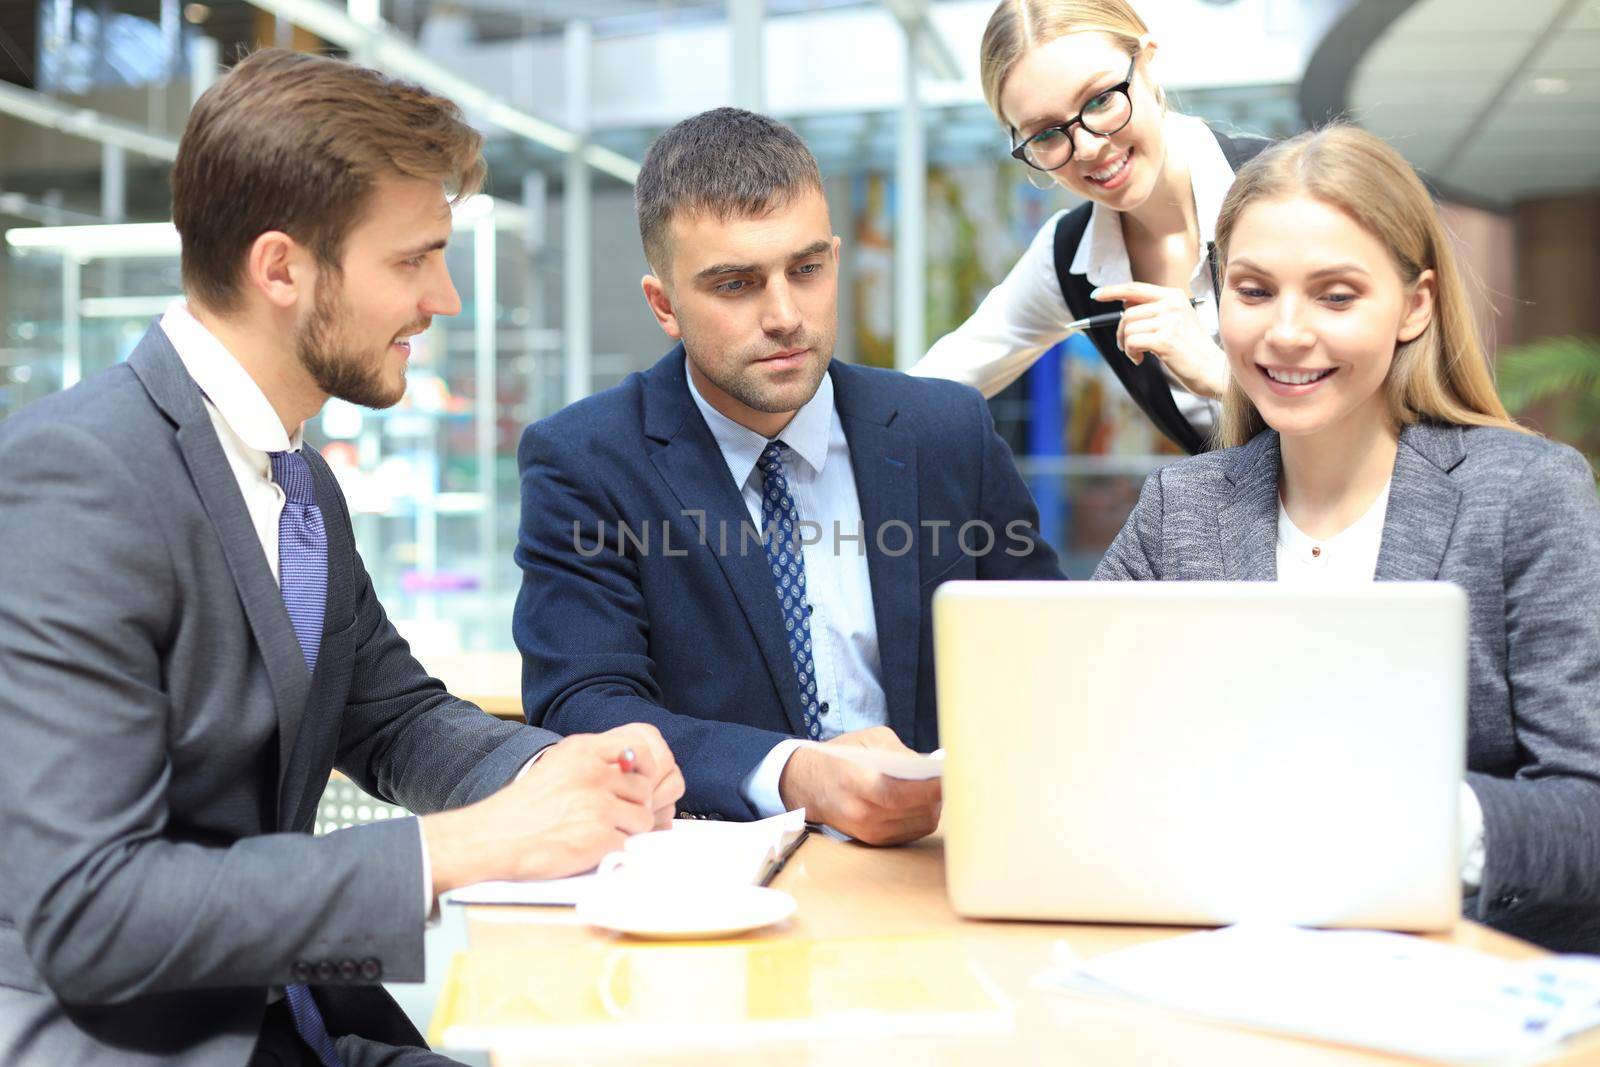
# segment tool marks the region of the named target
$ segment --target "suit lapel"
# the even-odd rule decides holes
[[[806,729],[796,673],[790,656],[780,607],[761,543],[743,534],[751,522],[739,487],[734,484],[723,456],[688,392],[681,344],[648,371],[645,394],[645,435],[661,445],[649,457],[685,512],[703,512],[706,548],[720,565],[757,643],[793,733],[805,737]]]
[[[271,572],[234,475],[201,400],[201,395],[159,326],[153,326],[127,361],[157,405],[179,426],[175,438],[207,515],[215,529],[251,630],[261,650],[278,715],[279,760],[278,767],[280,786],[290,761],[296,734],[304,712],[310,679],[279,588]]]
[[[915,743],[917,678],[921,634],[919,564],[914,541],[908,550],[893,555],[884,551],[878,534],[889,548],[898,549],[901,538],[919,534],[917,447],[912,436],[892,428],[894,409],[877,409],[870,391],[856,389],[856,369],[836,362],[832,369],[836,404],[847,439],[862,517],[879,652],[881,680],[886,699],[890,726],[907,745]],[[907,534],[897,524],[909,526]]]
[[[1223,579],[1237,581],[1272,581],[1277,579],[1276,551],[1280,457],[1277,434],[1271,430],[1259,434],[1239,450],[1226,475],[1233,491],[1219,510],[1218,519]]]
[[[1461,427],[1414,424],[1402,430],[1389,496],[1376,571],[1377,580],[1410,581],[1429,581],[1437,578],[1460,506],[1461,492],[1448,474],[1465,456]]]

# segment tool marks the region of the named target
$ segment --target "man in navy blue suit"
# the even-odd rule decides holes
[[[647,153],[635,194],[649,274],[641,283],[651,311],[677,346],[651,368],[527,428],[519,447],[523,510],[516,558],[524,573],[513,629],[524,663],[524,707],[530,722],[563,733],[592,732],[631,722],[653,723],[667,740],[685,775],[684,814],[747,820],[804,806],[809,816],[872,844],[899,843],[931,833],[939,818],[940,783],[896,780],[829,753],[840,745],[924,751],[938,747],[929,597],[947,579],[1060,578],[1055,553],[1037,535],[1037,511],[979,393],[965,386],[831,361],[837,332],[838,251],[815,159],[791,130],[757,114],[725,107],[690,118],[663,133]]]

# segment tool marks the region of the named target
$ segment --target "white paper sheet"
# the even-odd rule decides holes
[[[624,844],[624,853],[636,841],[649,837],[651,842],[670,834],[681,835],[676,840],[693,841],[693,848],[708,840],[719,841],[719,848],[740,871],[748,870],[751,884],[759,880],[763,872],[805,828],[805,812],[803,808],[763,820],[745,823],[697,820],[675,820],[671,829],[636,835]],[[553,906],[574,906],[600,883],[603,876],[591,872],[573,877],[540,881],[487,881],[464,887],[444,895],[444,903],[469,904]]]
[[[1523,1063],[1579,1032],[1600,1024],[1600,958],[1570,955],[1511,962],[1483,953],[1394,933],[1241,925],[1139,945],[1083,961],[1061,942],[1052,966],[1036,980],[1047,988],[1119,996],[1248,1026],[1455,1064]]]
[[[815,748],[833,757],[845,760],[895,778],[905,780],[925,780],[942,778],[944,753],[942,749],[927,755],[897,752],[851,745],[842,745],[811,741],[804,741],[806,746]]]

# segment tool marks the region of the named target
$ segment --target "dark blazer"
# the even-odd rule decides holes
[[[1089,329],[1087,335],[1130,395],[1161,432],[1191,455],[1208,450],[1213,445],[1178,410],[1159,360],[1147,359],[1136,365],[1116,345],[1116,324]],[[1085,275],[1072,273],[1070,269],[1089,223],[1093,205],[1087,201],[1060,218],[1055,231],[1054,258],[1057,278],[1069,310],[1075,319],[1122,310],[1121,303],[1105,303],[1089,298],[1093,288]],[[1268,139],[1247,135],[1231,136],[1211,130],[1234,172],[1273,143]],[[1221,286],[1215,249],[1208,244],[1207,254],[1215,292],[1220,300]]]
[[[638,720],[658,726],[687,778],[683,812],[746,820],[754,815],[738,784],[780,740],[804,733],[802,705],[779,607],[759,537],[741,541],[749,514],[716,442],[688,391],[682,345],[647,370],[527,428],[521,442],[522,522],[516,558],[524,573],[512,628],[524,662],[524,708],[530,722],[564,733],[602,730]],[[1036,508],[979,394],[967,386],[833,361],[830,371],[859,493],[889,724],[906,744],[923,752],[937,747],[929,596],[950,579],[1061,577],[1054,551],[1038,537]],[[954,534],[968,520],[984,520],[997,535],[992,552],[963,554]],[[618,523],[650,533],[645,549],[618,535]],[[985,547],[975,528],[968,547]]]
[[[352,539],[348,509],[326,463],[305,449],[328,535],[328,597],[316,673],[306,668],[277,584],[195,383],[159,328],[152,328],[127,361],[0,422],[0,1063],[246,1064],[261,1028],[268,986],[311,982],[331,1032],[395,1044],[423,1043],[378,982],[423,979],[423,872],[418,830],[411,819],[311,836],[316,805],[333,766],[350,776],[363,790],[422,813],[486,797],[553,737],[455,700],[417,664],[376,598]],[[395,1055],[346,1035],[338,1040],[348,1067]],[[416,1048],[383,1063],[436,1062]]]
[[[1470,598],[1468,780],[1483,807],[1487,858],[1481,890],[1467,905],[1470,916],[1561,951],[1600,949],[1600,514],[1593,473],[1579,454],[1564,445],[1511,430],[1418,424],[1402,431],[1376,570],[1378,580],[1443,580],[1460,585]],[[1280,454],[1277,434],[1267,430],[1244,446],[1179,462],[1151,474],[1134,512],[1095,573],[1096,579],[1275,580]]]

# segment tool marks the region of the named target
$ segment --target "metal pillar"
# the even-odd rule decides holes
[[[62,60],[72,35],[72,0],[39,0],[37,41],[38,53],[36,82],[38,90],[48,93],[59,92]]]
[[[380,30],[384,28],[384,21],[381,11],[381,0],[347,0],[347,12],[353,21],[366,28]],[[349,51],[352,60],[367,65],[374,65],[374,56],[369,39]]]
[[[184,71],[183,27],[181,7],[181,0],[161,0],[160,13],[160,27],[165,55],[166,76],[161,84],[168,84],[180,78]]]
[[[492,207],[474,225],[474,272],[475,428],[477,464],[477,489],[482,501],[482,509],[478,518],[478,544],[482,567],[480,589],[493,589],[497,523],[496,458],[498,401],[496,383],[498,347],[497,314],[497,237],[495,213]]]
[[[220,62],[220,47],[217,40],[204,34],[195,34],[189,40],[187,49],[189,72],[191,106],[217,79]]]
[[[764,42],[765,0],[728,0],[728,15],[730,27],[732,81],[732,100],[735,106],[759,112],[765,109],[765,55]]]
[[[924,328],[925,301],[926,145],[923,110],[920,96],[918,56],[923,29],[916,23],[903,32],[904,97],[900,113],[896,181],[896,218],[894,231],[895,333],[895,368],[907,370],[925,353]]]
[[[563,269],[564,403],[570,404],[590,394],[592,383],[591,316],[592,207],[590,174],[581,149],[587,142],[590,128],[592,29],[587,21],[568,22],[565,33],[566,95],[569,127],[579,138],[580,148],[566,156],[563,202]]]
[[[76,385],[82,376],[81,329],[81,264],[74,254],[68,252],[63,255],[61,296],[63,333],[62,389]]]
[[[537,346],[532,343],[535,335],[550,330],[550,315],[543,272],[548,260],[547,226],[549,206],[549,183],[545,174],[537,170],[531,170],[524,174],[522,182],[523,193],[524,227],[522,232],[524,269],[521,300],[528,313],[521,349],[526,360],[527,409],[524,414],[528,422],[548,412],[552,385],[548,361],[551,351],[548,344]]]
[[[125,150],[119,145],[103,144],[101,148],[102,155],[101,174],[101,215],[106,223],[118,223],[126,221],[127,163]]]

